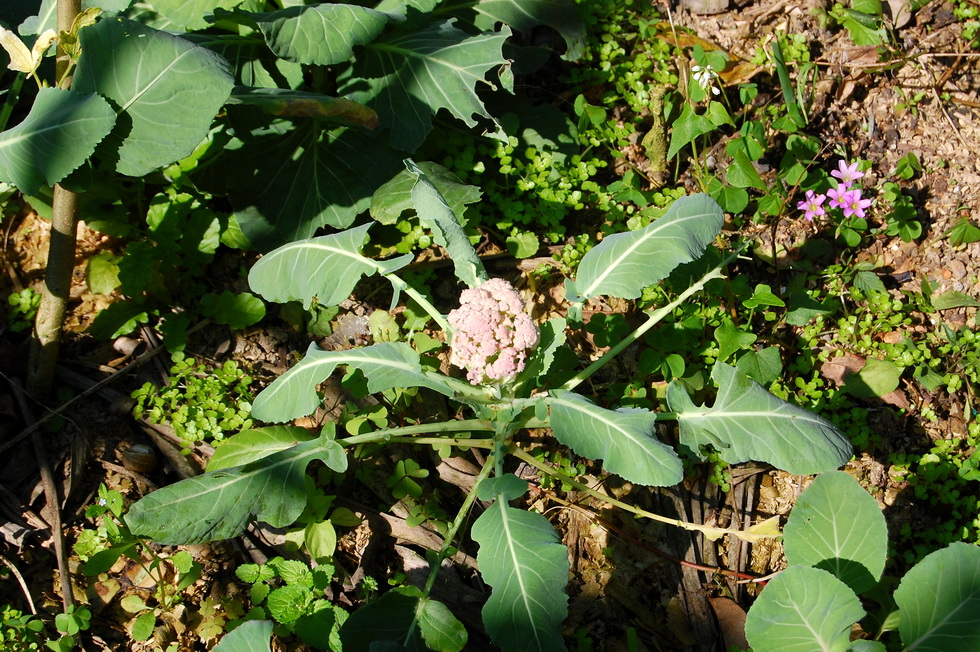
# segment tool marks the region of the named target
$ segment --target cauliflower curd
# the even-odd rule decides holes
[[[512,380],[525,366],[528,352],[537,345],[539,338],[538,327],[525,311],[520,296],[507,281],[495,277],[478,287],[464,290],[461,294],[459,308],[448,313],[448,321],[455,331],[452,338],[450,362],[454,365],[467,370],[467,379],[474,384],[489,384]]]

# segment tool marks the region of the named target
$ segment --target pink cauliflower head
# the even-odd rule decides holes
[[[525,366],[528,352],[537,345],[539,338],[538,328],[529,315],[524,312],[523,302],[514,288],[505,280],[496,277],[478,287],[464,290],[461,294],[459,308],[448,313],[448,321],[455,331],[452,338],[450,362],[454,365],[467,370],[467,379],[474,384],[488,384],[512,380]]]

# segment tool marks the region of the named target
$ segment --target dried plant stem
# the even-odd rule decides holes
[[[16,565],[6,558],[0,555],[0,562],[8,568],[10,572],[14,575],[18,582],[26,599],[32,614],[36,615],[37,611],[28,587],[22,575],[17,568]]]
[[[49,525],[62,586],[62,599],[64,612],[67,613],[74,605],[71,579],[67,564],[66,549],[60,511],[60,499],[46,451],[39,433],[35,431],[32,438],[45,496],[48,513],[42,515]],[[30,406],[22,388],[16,380],[11,380],[10,385],[21,410],[24,419],[29,425],[34,420]]]

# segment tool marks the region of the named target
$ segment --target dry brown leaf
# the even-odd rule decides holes
[[[714,597],[708,599],[717,619],[724,641],[725,649],[731,649],[735,647],[739,649],[748,649],[748,643],[745,637],[744,629],[746,617],[746,611],[733,600],[725,597]]]

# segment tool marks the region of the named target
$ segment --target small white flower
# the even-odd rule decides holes
[[[7,51],[10,58],[8,68],[12,70],[32,74],[38,67],[45,52],[58,36],[53,29],[47,30],[39,36],[30,51],[18,35],[11,31],[0,27],[0,47]]]
[[[707,92],[710,88],[712,94],[717,96],[721,93],[718,88],[714,86],[714,80],[718,78],[718,73],[714,71],[711,65],[700,66],[695,64],[691,69],[693,79],[696,81],[703,91]]]

